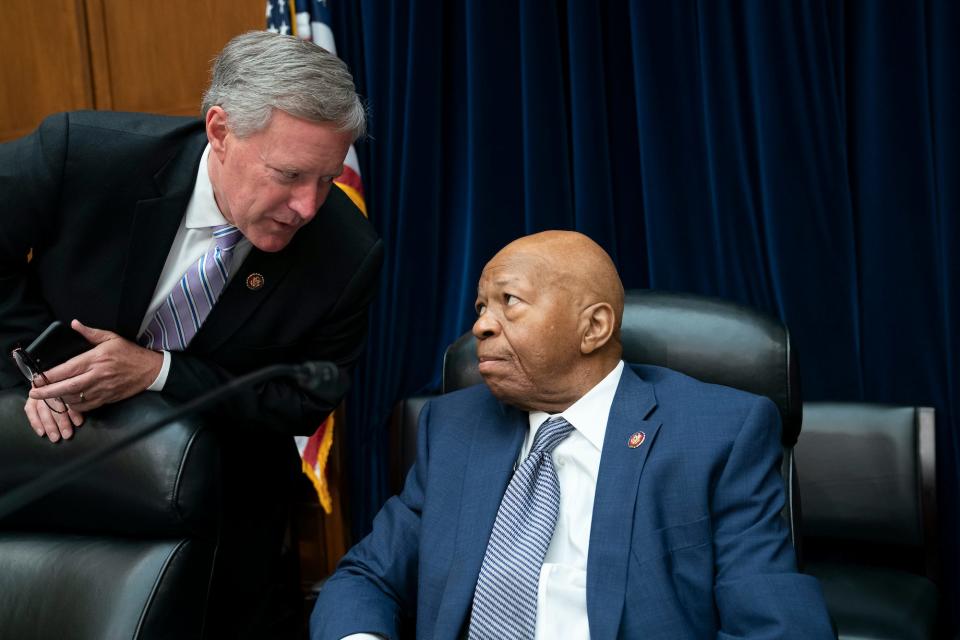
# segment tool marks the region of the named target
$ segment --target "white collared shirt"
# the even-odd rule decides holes
[[[540,572],[537,603],[536,640],[563,638],[589,639],[586,597],[586,575],[594,499],[602,449],[611,407],[624,367],[622,360],[606,377],[566,410],[556,415],[563,416],[575,429],[552,452],[561,492],[558,520]],[[522,462],[532,446],[537,429],[552,415],[536,411],[529,413],[529,428],[517,462]],[[346,636],[341,640],[381,640],[379,635],[360,633]]]
[[[589,639],[586,599],[586,575],[595,491],[606,428],[615,393],[625,364],[621,361],[608,375],[569,408],[560,413],[574,428],[570,435],[556,447],[552,453],[560,488],[560,504],[557,523],[541,569],[538,590],[536,639],[570,638]],[[535,410],[529,414],[529,429],[519,460],[523,461],[532,445],[536,431],[543,422],[553,416]]]
[[[211,148],[208,143],[202,154],[193,191],[187,206],[185,214],[171,246],[149,305],[138,332],[138,337],[152,320],[157,310],[189,267],[208,251],[213,241],[213,228],[228,223],[217,206],[208,171],[208,156]],[[252,248],[251,243],[245,237],[234,248],[228,283]],[[170,353],[163,350],[164,360],[159,374],[147,390],[161,391],[164,387],[170,366]]]

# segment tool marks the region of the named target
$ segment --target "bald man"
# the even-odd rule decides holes
[[[420,417],[418,455],[401,495],[390,500],[376,517],[372,533],[349,552],[321,592],[311,620],[312,640],[398,638],[405,620],[415,616],[417,638],[591,638],[595,639],[764,638],[834,638],[818,582],[798,573],[781,512],[785,497],[780,475],[779,413],[768,399],[696,380],[661,367],[624,365],[619,337],[624,291],[611,259],[597,244],[579,233],[552,231],[521,238],[502,249],[486,266],[479,281],[474,328],[483,384],[437,398],[425,406]]]

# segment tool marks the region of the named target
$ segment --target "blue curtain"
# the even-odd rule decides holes
[[[363,534],[386,495],[386,416],[401,396],[438,389],[442,349],[471,326],[476,282],[484,263],[506,242],[526,233],[552,228],[577,229],[591,236],[612,254],[627,288],[649,287],[722,296],[767,310],[787,321],[800,354],[805,400],[858,400],[935,406],[937,410],[938,481],[945,575],[958,576],[958,428],[960,424],[960,257],[960,149],[958,80],[960,4],[952,2],[734,2],[420,1],[389,3],[364,0],[331,5],[337,42],[371,108],[371,139],[359,147],[371,217],[385,241],[387,256],[379,297],[373,307],[368,348],[350,402],[348,479],[354,535]]]

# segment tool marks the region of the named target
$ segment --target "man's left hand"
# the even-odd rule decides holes
[[[72,320],[71,327],[93,344],[94,348],[44,372],[50,384],[30,390],[30,397],[37,399],[60,397],[71,407],[82,413],[104,405],[125,399],[143,391],[157,378],[163,361],[163,354],[139,346],[112,332],[85,326],[77,320]]]

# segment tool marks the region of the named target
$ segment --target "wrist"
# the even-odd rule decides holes
[[[157,367],[151,369],[151,374],[144,389],[148,391],[163,391],[170,368],[171,354],[167,351],[150,351],[156,358]]]

